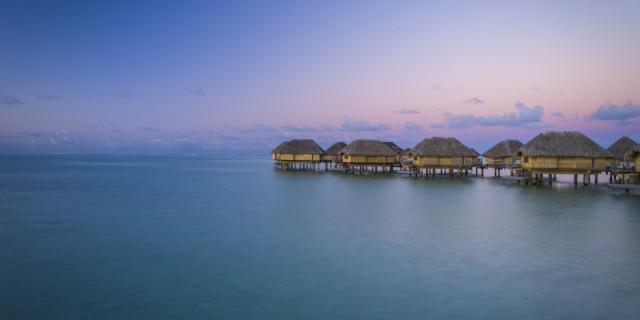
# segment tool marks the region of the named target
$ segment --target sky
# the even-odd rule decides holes
[[[326,148],[338,140],[349,142],[359,138],[390,139],[406,149],[428,136],[453,136],[481,153],[502,139],[515,138],[525,142],[543,131],[579,130],[606,148],[624,134],[640,142],[640,1],[503,1],[226,1],[11,1],[0,1],[0,153],[266,154],[283,140],[310,137]]]

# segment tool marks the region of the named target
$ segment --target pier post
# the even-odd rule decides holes
[[[574,185],[577,186],[578,182],[577,174],[574,174]]]

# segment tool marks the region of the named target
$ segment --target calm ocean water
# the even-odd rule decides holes
[[[395,176],[349,176],[327,173],[289,173],[273,171],[269,158],[175,158],[107,156],[1,156],[0,161],[0,319],[636,319],[640,318],[640,197],[609,193],[605,188],[560,186],[522,187],[489,179],[414,179]]]

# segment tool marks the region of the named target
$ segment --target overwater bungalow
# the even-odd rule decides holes
[[[614,159],[614,163],[612,163],[612,171],[629,171],[632,167],[633,159],[625,159],[625,155],[632,149],[637,146],[636,142],[630,138],[625,136],[626,137],[622,137],[612,144],[607,150],[613,155]]]
[[[595,180],[597,184],[597,175],[606,170],[612,158],[611,154],[585,135],[579,132],[567,131],[563,132],[544,132],[535,137],[520,148],[517,154],[524,175],[533,178],[535,182],[541,182],[544,174],[549,174],[549,183],[555,180],[556,174],[574,174],[574,184],[577,184],[578,174],[583,175],[583,183],[586,185],[590,183],[590,176],[595,174]]]
[[[516,154],[519,148],[524,144],[517,140],[506,139],[498,143],[486,151],[483,155],[486,166],[494,169],[494,176],[501,176],[501,170],[507,168],[512,169],[517,162],[516,158]]]
[[[325,152],[322,157],[324,162],[325,162],[325,168],[326,170],[328,165],[335,167],[340,162],[340,158],[339,154],[342,149],[347,146],[347,144],[343,142],[339,141],[330,146],[329,148],[325,150]]]
[[[354,141],[346,146],[340,153],[341,164],[346,167],[349,172],[353,173],[372,172],[376,172],[380,169],[381,172],[392,172],[394,163],[396,162],[399,155],[385,143],[378,140],[360,139]]]
[[[410,153],[413,158],[412,164],[417,175],[430,174],[435,176],[437,169],[444,170],[448,170],[449,175],[454,175],[455,172],[457,175],[468,174],[469,169],[476,165],[477,154],[458,140],[458,139],[450,137],[431,137],[423,140],[414,147]]]
[[[320,164],[323,160],[324,150],[314,141],[310,139],[295,139],[293,140],[283,142],[272,151],[272,159],[275,160],[276,168],[287,170],[293,170],[314,171],[318,169]]]

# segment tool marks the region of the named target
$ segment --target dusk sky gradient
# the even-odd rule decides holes
[[[524,142],[545,130],[581,130],[605,147],[624,134],[640,142],[640,1],[537,1],[533,2],[357,1],[208,2],[204,1],[2,1],[0,11],[0,153],[227,153],[266,153],[282,140],[294,138],[314,138],[325,148],[337,140],[350,141],[359,138],[377,138],[396,141],[401,147],[411,147],[427,136],[453,136],[481,152],[503,138],[517,138]]]

